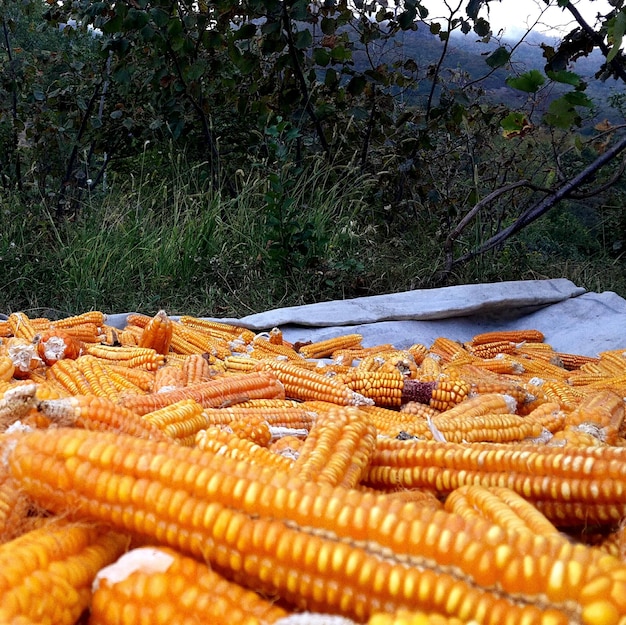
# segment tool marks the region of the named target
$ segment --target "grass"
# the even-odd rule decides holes
[[[606,223],[600,236],[576,222],[576,217],[564,208],[529,228],[501,251],[476,259],[443,280],[441,274],[443,258],[433,219],[411,227],[408,221],[390,219],[370,201],[371,181],[350,170],[332,170],[316,160],[299,176],[289,167],[276,171],[272,179],[262,167],[238,173],[236,197],[225,196],[203,185],[199,169],[187,166],[180,158],[174,158],[166,176],[141,172],[139,177],[111,180],[108,192],[90,195],[73,218],[57,223],[43,205],[25,205],[13,194],[0,199],[4,227],[0,233],[1,293],[0,312],[24,311],[31,316],[74,314],[95,308],[107,312],[138,311],[152,314],[162,307],[170,313],[237,317],[276,307],[451,284],[565,277],[591,291],[612,290],[626,297],[625,258],[606,248]]]

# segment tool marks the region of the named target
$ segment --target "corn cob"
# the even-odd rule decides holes
[[[84,374],[73,360],[62,359],[58,361],[46,370],[46,377],[51,383],[55,383],[62,388],[73,395],[84,394],[92,394],[92,389],[87,379]]]
[[[254,372],[237,376],[219,378],[180,389],[140,396],[128,396],[120,399],[120,404],[138,414],[145,414],[159,409],[184,399],[192,399],[199,403],[206,408],[225,406],[252,399],[271,398],[284,398],[285,391],[282,384],[271,372]]]
[[[353,391],[373,400],[375,405],[385,407],[399,407],[402,402],[405,379],[403,375],[397,370],[386,372],[362,370],[358,368],[353,368],[345,373],[339,374],[333,379],[337,380],[348,387]]]
[[[23,491],[18,482],[8,475],[0,475],[0,545],[5,543],[15,538],[24,532],[28,525],[28,514],[31,507],[31,500]]]
[[[253,358],[246,354],[247,355],[234,355],[226,357],[224,361],[227,372],[247,372],[255,370],[261,361],[259,359]]]
[[[494,341],[475,345],[467,344],[467,351],[473,356],[485,359],[490,359],[495,357],[499,354],[513,354],[516,350],[516,343],[509,341]]]
[[[167,364],[157,370],[154,375],[153,392],[158,393],[175,389],[183,388],[186,384],[186,377],[181,367],[175,365]]]
[[[182,369],[185,379],[185,385],[188,386],[208,381],[216,375],[215,371],[211,369],[211,365],[209,362],[209,357],[207,357],[203,354],[191,354],[184,358]],[[213,363],[216,361],[213,357]]]
[[[38,355],[46,365],[50,366],[59,360],[66,358],[75,359],[79,357],[82,351],[82,343],[77,340],[65,331],[60,329],[53,329],[45,332],[36,339]]]
[[[47,400],[39,402],[37,407],[40,412],[57,424],[64,426],[71,425],[91,430],[107,430],[126,433],[135,436],[150,438],[158,440],[170,440],[167,436],[155,425],[128,409],[115,403],[107,398],[90,395],[78,395],[55,400]]]
[[[261,360],[279,358],[297,362],[301,361],[305,358],[291,346],[283,344],[273,344],[267,339],[260,335],[256,335],[251,345],[252,348],[249,353],[251,358]]]
[[[43,625],[74,625],[84,610],[88,607],[91,596],[90,586],[98,570],[116,559],[126,548],[128,541],[125,537],[93,524],[57,522],[48,523],[0,546],[0,598],[0,621],[4,623],[15,623],[21,617]]]
[[[142,625],[162,622],[165,614],[171,614],[176,623],[206,622],[215,625],[256,625],[269,624],[286,615],[286,611],[258,595],[227,580],[204,564],[170,549],[161,547],[153,548],[144,547],[132,550],[97,574],[94,584],[93,604],[91,610],[90,625]]]
[[[519,444],[511,447],[490,443],[476,443],[460,444],[413,440],[405,441],[379,438],[363,483],[376,487],[391,485],[434,489],[444,495],[465,484],[479,484],[487,487],[506,486],[537,505],[553,523],[573,525],[580,522],[594,522],[605,523],[622,519],[626,514],[626,486],[624,482],[624,464],[626,449],[615,447],[554,447]]]
[[[430,348],[430,354],[435,354],[441,358],[441,363],[446,364],[452,361],[455,357],[466,352],[466,351],[462,344],[450,339],[443,337],[436,337]]]
[[[393,614],[379,613],[373,614],[366,625],[467,625],[467,621],[454,617],[449,617],[428,612],[420,611],[399,610]]]
[[[507,531],[524,531],[539,535],[558,537],[564,538],[556,527],[528,501],[510,489],[494,487],[488,488],[478,485],[466,485],[452,491],[445,501],[445,509],[451,512],[455,512],[465,517],[470,516],[480,516],[490,520]]]
[[[99,327],[101,327],[105,324],[106,318],[102,312],[98,311],[87,311],[89,312],[82,313],[78,315],[66,317],[55,321],[53,325],[57,328],[70,329],[78,325],[87,324],[94,324]]]
[[[225,339],[229,341],[240,338],[247,343],[251,343],[255,335],[252,331],[246,328],[221,322],[207,320],[186,315],[182,315],[179,320],[181,324],[198,329],[212,336]]]
[[[307,437],[291,470],[291,474],[305,481],[312,481],[348,487],[353,487],[358,484],[373,452],[376,444],[376,429],[365,414],[354,408],[335,407],[321,414]]]
[[[36,394],[37,388],[35,384],[21,384],[21,385],[10,387],[0,397],[0,432],[4,430],[13,423],[25,417],[36,405]]]
[[[203,411],[203,407],[198,403],[192,399],[185,399],[150,413],[145,414],[142,418],[150,423],[154,424],[168,436],[181,444],[192,446],[195,441],[195,436],[199,431],[208,426],[208,421]]]
[[[271,372],[278,378],[285,388],[285,394],[288,398],[302,400],[316,400],[327,401],[340,405],[373,405],[373,400],[367,398],[352,390],[345,384],[289,362],[270,360],[263,360],[259,365],[263,370]]]
[[[369,347],[363,347],[356,349],[338,349],[333,352],[332,358],[337,364],[351,366],[355,360],[362,361],[363,359],[395,349],[392,344],[380,344]]]
[[[256,443],[248,439],[241,438],[235,434],[219,427],[212,426],[196,433],[195,444],[199,449],[239,460],[244,460],[251,464],[274,468],[280,471],[288,472],[293,464],[293,459],[287,454],[280,454]]]
[[[37,353],[36,345],[30,340],[19,337],[13,337],[5,340],[6,353],[5,353],[11,360],[14,366],[13,377],[17,379],[26,379],[30,377],[31,373],[38,369],[43,364]]]
[[[474,336],[470,342],[472,346],[499,341],[505,341],[517,343],[528,342],[543,342],[545,337],[542,332],[532,329],[524,329],[520,330],[495,331],[478,334]]]
[[[334,351],[345,349],[361,349],[362,334],[347,334],[345,335],[301,345],[298,351],[304,358],[312,359],[332,357]]]
[[[84,376],[88,383],[90,392],[95,395],[115,401],[119,398],[120,394],[116,386],[109,376],[109,372],[99,359],[89,355],[85,355],[78,358],[75,362],[76,367]]]
[[[164,356],[151,348],[133,347],[114,347],[103,345],[91,345],[87,344],[85,348],[86,353],[102,359],[108,364],[122,364],[128,367],[138,367],[150,371],[154,371],[164,364]]]
[[[205,408],[204,413],[210,425],[225,425],[237,420],[246,420],[250,418],[260,417],[272,427],[279,427],[310,430],[318,415],[314,406],[309,406],[307,402],[291,405],[279,406],[249,405],[255,402],[243,402],[230,407],[220,408]],[[329,404],[325,407],[326,411],[335,404]],[[254,400],[260,402],[264,400]]]
[[[471,416],[467,416],[460,419],[457,417],[447,418],[446,413],[442,413],[429,420],[432,430],[431,435],[424,438],[435,438],[438,433],[442,435],[445,441],[457,443],[468,442],[493,442],[502,443],[539,438],[543,429],[541,425],[514,414],[491,414]]]
[[[583,399],[574,411],[568,414],[567,421],[569,425],[580,425],[591,424],[597,427],[602,441],[613,445],[617,438],[624,419],[625,412],[624,401],[620,396],[609,390],[593,392]]]
[[[166,355],[169,351],[172,340],[173,330],[173,323],[164,310],[160,310],[144,327],[139,340],[139,347],[154,349],[158,354]]]
[[[292,480],[280,472],[246,465],[202,451],[119,435],[60,429],[45,434],[35,432],[20,436],[9,456],[11,471],[29,493],[48,509],[78,512],[208,560],[213,569],[266,593],[278,594],[281,600],[298,608],[340,613],[364,621],[375,612],[403,609],[419,610],[497,625],[502,622],[544,624],[618,625],[626,609],[626,568],[618,560],[588,547],[525,532],[507,532],[489,522],[343,488]]]
[[[116,364],[106,364],[106,369],[111,373],[115,373],[126,379],[129,383],[145,392],[150,392],[153,388],[155,377],[155,373],[154,373],[137,368],[132,368]]]
[[[15,367],[11,358],[7,356],[0,356],[0,381],[6,381],[10,380],[13,376],[14,371]]]
[[[422,362],[429,352],[428,348],[424,345],[419,343],[415,343],[410,346],[407,350],[413,357],[417,365],[421,365]]]
[[[432,381],[437,381],[440,377],[443,371],[442,367],[441,358],[435,354],[428,353],[421,361],[419,366],[417,378],[423,382]]]
[[[33,341],[37,333],[37,331],[29,318],[24,312],[17,312],[9,315],[8,319],[7,319],[11,333],[16,338],[25,339],[31,342]]]

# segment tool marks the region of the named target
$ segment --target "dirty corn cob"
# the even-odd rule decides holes
[[[120,435],[60,429],[19,435],[8,459],[12,473],[40,506],[106,522],[115,527],[208,560],[213,569],[250,588],[274,595],[296,608],[341,614],[363,621],[376,612],[402,609],[421,610],[492,625],[505,622],[549,625],[618,625],[626,611],[626,567],[617,559],[590,548],[523,532],[507,532],[493,523],[357,491],[291,479],[285,474],[184,447]]]

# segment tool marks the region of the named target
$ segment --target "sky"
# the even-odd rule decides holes
[[[491,0],[488,13],[483,6],[478,15],[484,17],[491,23],[492,30],[496,35],[500,29],[504,29],[506,35],[513,36],[527,30],[527,26],[531,26],[539,19],[541,20],[534,29],[540,32],[549,33],[557,35],[569,32],[573,27],[573,19],[568,11],[559,7],[556,0],[550,0],[549,7],[544,0]],[[592,27],[595,22],[595,18],[598,13],[605,14],[611,10],[608,0],[571,0]],[[425,6],[430,6],[427,1]]]

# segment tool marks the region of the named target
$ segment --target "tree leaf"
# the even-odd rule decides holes
[[[245,23],[238,29],[234,33],[234,39],[239,40],[244,40],[253,38],[256,34],[256,25],[253,23]]]
[[[576,87],[580,85],[581,79],[579,75],[573,72],[565,70],[554,71],[550,70],[546,72],[548,77],[553,81],[558,82]]]
[[[544,76],[537,70],[533,69],[516,77],[507,77],[506,84],[512,88],[520,90],[529,93],[533,93],[537,92],[540,86],[544,84],[545,80]]]
[[[295,33],[294,44],[297,49],[304,50],[309,48],[312,43],[312,36],[310,30],[304,29]]]
[[[331,55],[326,49],[322,48],[316,48],[313,52],[313,61],[318,65],[324,67],[328,65],[331,59]]]
[[[609,25],[609,31],[610,41],[612,42],[612,46],[606,58],[607,63],[610,63],[616,56],[621,46],[624,34],[626,31],[626,9],[623,8],[611,21],[613,23]]]
[[[510,53],[504,46],[500,46],[491,54],[485,59],[486,63],[491,67],[495,69],[503,66],[507,64],[510,58]]]
[[[367,83],[365,77],[356,75],[349,82],[346,88],[349,93],[354,96],[360,95],[364,90]]]

